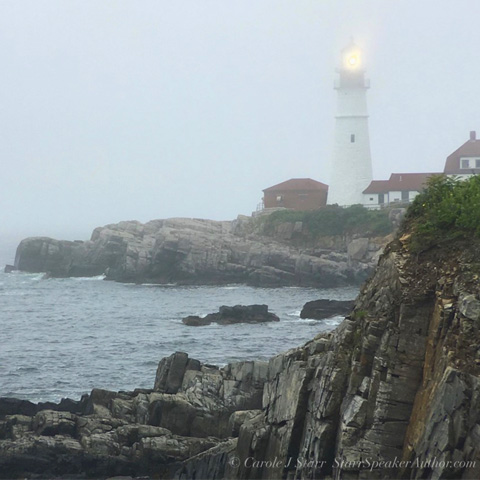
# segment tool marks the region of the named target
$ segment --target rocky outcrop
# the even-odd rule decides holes
[[[166,478],[319,479],[399,479],[480,478],[480,293],[479,272],[480,243],[478,239],[459,240],[415,254],[409,252],[409,231],[405,231],[384,251],[374,276],[364,285],[352,311],[335,331],[319,335],[305,345],[263,362],[240,362],[219,369],[190,359],[180,352],[159,363],[154,389],[127,393],[93,390],[80,413],[38,409],[5,415],[0,425],[0,472],[5,476],[31,476],[45,469],[51,476],[84,472],[91,476],[122,474],[162,476]]]
[[[376,263],[381,246],[381,240],[366,239],[324,238],[319,246],[299,247],[286,241],[281,237],[273,239],[251,231],[248,221],[223,222],[195,219],[178,219],[156,220],[143,224],[134,221],[122,222],[95,229],[89,241],[81,242],[60,241],[44,237],[31,237],[22,241],[16,252],[15,269],[30,272],[47,272],[54,277],[106,275],[106,279],[124,282],[153,283],[208,284],[242,283],[267,286],[288,285],[332,286],[359,283],[367,277]]]
[[[321,299],[308,302],[303,306],[300,314],[300,318],[305,319],[324,319],[339,315],[345,316],[352,311],[354,305],[354,301],[346,300],[348,301],[337,300]]]
[[[245,306],[241,305],[237,305],[232,307],[226,306],[220,307],[219,312],[208,314],[204,317],[194,316],[188,316],[182,319],[183,323],[189,326],[205,326],[214,323],[222,325],[228,325],[242,323],[262,323],[276,321],[280,320],[278,316],[268,311],[268,305],[251,305]]]
[[[430,251],[419,256],[408,253],[408,235],[391,244],[382,258],[375,275],[364,287],[351,314],[334,333],[317,337],[304,347],[291,351],[270,360],[263,396],[263,413],[241,425],[236,451],[237,465],[231,478],[347,478],[351,479],[400,478],[478,478],[480,465],[479,433],[480,429],[480,367],[478,309],[480,290],[476,259],[480,250],[478,241],[458,243]]]
[[[96,478],[119,475],[147,476],[169,478],[184,468],[183,461],[190,459],[190,466],[198,462],[198,468],[210,462],[220,476],[225,472],[224,460],[235,450],[237,437],[242,424],[261,413],[262,396],[267,367],[266,362],[242,362],[220,368],[201,364],[184,353],[179,352],[160,362],[153,390],[140,389],[133,392],[117,392],[95,389],[73,408],[66,399],[59,404],[42,404],[2,399],[0,421],[0,478],[16,478],[23,477],[50,478],[60,476],[84,475]],[[65,410],[68,404],[75,413]]]

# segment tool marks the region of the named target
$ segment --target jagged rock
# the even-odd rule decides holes
[[[237,411],[232,413],[229,419],[229,425],[231,428],[231,435],[234,437],[238,437],[240,430],[241,426],[246,422],[262,414],[262,410],[243,410]]]
[[[329,318],[333,316],[341,315],[345,316],[353,310],[354,301],[333,300],[325,299],[321,299],[319,300],[311,301],[306,303],[301,310],[300,317],[304,319],[306,318],[313,319],[322,319]]]
[[[89,395],[84,395],[79,402],[71,399],[65,398],[61,400],[58,404],[51,402],[42,402],[35,404],[26,400],[4,397],[0,397],[0,419],[7,415],[11,415],[18,414],[31,416],[35,415],[39,411],[48,409],[57,411],[61,411],[73,413],[82,413],[86,411],[89,398]]]
[[[221,222],[199,219],[175,218],[164,220],[154,220],[145,224],[136,221],[122,222],[95,229],[89,241],[81,242],[60,241],[45,237],[33,237],[25,239],[18,246],[14,265],[16,269],[29,272],[45,272],[54,277],[106,275],[106,279],[124,282],[151,283],[212,284],[241,283],[266,286],[294,285],[331,286],[357,283],[365,279],[366,269],[369,273],[375,264],[370,258],[362,258],[363,263],[358,262],[346,252],[345,238],[341,237],[327,239],[322,237],[317,241],[326,247],[322,249],[311,249],[285,242],[283,234],[274,239],[252,231],[252,225],[245,221]],[[303,226],[298,222],[294,224],[285,224],[291,231],[287,236],[291,237],[301,233]]]
[[[4,273],[10,273],[14,271],[15,269],[16,268],[12,265],[8,264],[6,264],[4,268]]]
[[[37,411],[37,405],[29,401],[14,398],[2,397],[0,399],[0,418],[1,418],[7,415],[24,415],[33,416]]]
[[[188,316],[182,319],[183,323],[189,326],[204,326],[209,325],[212,323],[217,323],[221,325],[227,325],[241,323],[261,323],[266,322],[279,321],[279,317],[272,313],[268,312],[268,305],[249,305],[247,306],[237,305],[232,307],[226,306],[221,306],[218,313],[207,314],[205,317],[192,316]]]
[[[182,384],[183,379],[186,369],[200,370],[200,362],[188,358],[188,354],[181,352],[176,352],[176,353],[166,358],[162,359],[158,366],[154,387],[154,390],[166,393],[177,393]]]
[[[32,430],[38,435],[49,436],[61,435],[74,436],[76,425],[76,419],[75,415],[65,412],[58,412],[50,410],[43,410],[36,414],[33,420]]]

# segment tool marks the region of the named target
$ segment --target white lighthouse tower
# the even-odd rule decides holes
[[[345,206],[362,203],[362,192],[370,183],[372,179],[372,169],[369,137],[366,92],[369,87],[369,80],[365,79],[365,75],[361,50],[352,41],[349,46],[342,51],[341,66],[338,70],[339,77],[335,82],[335,88],[337,92],[337,107],[332,172],[328,195],[328,203]]]

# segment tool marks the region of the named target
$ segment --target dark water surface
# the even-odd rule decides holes
[[[305,302],[319,298],[352,299],[357,295],[358,288],[319,289],[290,287],[267,289],[236,285],[228,286],[198,286],[188,287],[121,284],[103,281],[101,277],[69,279],[44,279],[42,274],[0,274],[0,396],[12,396],[36,401],[57,400],[63,397],[77,398],[95,387],[117,390],[153,386],[156,368],[160,359],[176,351],[186,351],[192,357],[208,363],[221,364],[236,360],[266,359],[289,348],[300,345],[321,331],[331,329],[340,322],[341,317],[320,321],[299,319],[299,313]],[[224,326],[188,327],[181,323],[182,317],[189,315],[204,315],[218,310],[220,305],[251,304],[269,304],[269,309],[280,317],[280,322],[254,325],[246,324]]]

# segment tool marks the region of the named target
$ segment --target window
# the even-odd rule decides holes
[[[476,159],[476,168],[480,168],[480,159]]]
[[[354,143],[355,141],[355,134],[351,134],[350,139],[351,143]]]
[[[469,160],[467,159],[462,159],[461,162],[461,169],[468,169],[469,167]]]
[[[409,199],[409,191],[402,191],[401,193],[401,197],[402,201],[408,201]]]
[[[283,200],[283,196],[282,195],[278,195],[276,198],[277,202],[281,202]]]
[[[369,200],[372,201],[375,199],[372,197],[370,197]]]

